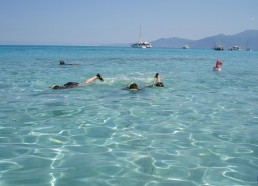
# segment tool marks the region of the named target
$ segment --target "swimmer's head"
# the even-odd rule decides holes
[[[62,60],[60,60],[59,63],[61,65],[65,65],[65,62]]]
[[[129,85],[129,90],[139,90],[139,88],[137,84],[135,83],[133,83]]]
[[[164,87],[164,84],[161,82],[157,82],[156,85],[158,87]]]
[[[51,89],[59,89],[61,87],[57,85],[55,85],[51,87],[53,88]]]

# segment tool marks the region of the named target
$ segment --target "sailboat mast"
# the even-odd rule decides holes
[[[140,27],[140,41],[142,41],[141,32],[141,24]]]

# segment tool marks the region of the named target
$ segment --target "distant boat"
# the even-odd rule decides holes
[[[222,45],[218,44],[217,43],[213,49],[216,50],[221,51],[225,50],[224,49]]]
[[[189,45],[185,45],[181,48],[185,49],[189,49],[190,48]]]
[[[241,51],[242,49],[238,46],[236,45],[234,46],[228,50],[232,51]]]
[[[239,46],[233,46],[232,49],[233,50],[239,51],[242,50]]]
[[[137,42],[131,45],[131,47],[136,48],[152,48],[152,46],[148,41],[142,40],[141,35],[141,26],[140,28],[140,40]]]
[[[251,48],[249,46],[249,40],[247,40],[246,47],[246,51],[251,51]]]

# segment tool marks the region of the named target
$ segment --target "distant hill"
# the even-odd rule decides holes
[[[173,37],[171,38],[162,38],[151,42],[152,46],[154,47],[158,47],[175,48],[180,48],[185,45],[188,44],[192,43],[194,41],[190,40],[181,38]]]
[[[258,50],[258,30],[246,30],[246,31],[233,35],[227,35],[221,34],[209,37],[204,38],[199,40],[191,40],[174,37],[170,38],[163,38],[153,41],[151,41],[152,46],[155,47],[179,48],[187,44],[192,48],[202,49],[203,48],[210,49],[214,47],[216,43],[221,45],[223,46],[225,50],[226,50],[233,47],[232,46],[238,45],[239,46],[244,50],[247,48],[251,48],[251,50]]]

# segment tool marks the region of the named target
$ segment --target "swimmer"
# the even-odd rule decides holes
[[[97,74],[91,78],[87,79],[83,82],[81,83],[73,82],[69,82],[65,84],[62,86],[56,85],[52,86],[52,89],[58,90],[61,89],[68,89],[72,88],[81,87],[93,82],[97,80],[104,81],[104,80],[99,73]]]
[[[159,73],[156,73],[155,77],[154,78],[153,84],[151,85],[146,85],[144,86],[150,88],[153,87],[164,87],[164,85],[161,81],[161,79]]]
[[[65,65],[65,62],[63,60],[59,60],[59,65]]]
[[[59,60],[59,65],[80,65],[78,64],[66,64],[63,60]]]

